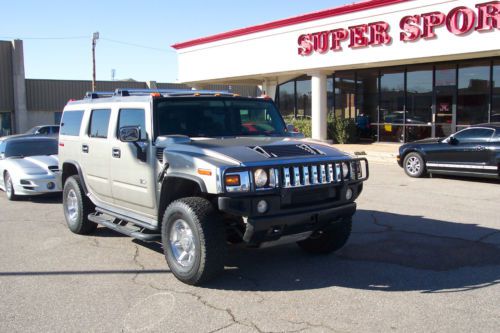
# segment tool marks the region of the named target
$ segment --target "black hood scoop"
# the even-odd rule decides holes
[[[306,144],[300,144],[298,145],[280,145],[258,146],[253,146],[247,147],[268,158],[291,157],[299,156],[322,155],[327,155],[318,149]]]

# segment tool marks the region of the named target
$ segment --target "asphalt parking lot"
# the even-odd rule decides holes
[[[358,203],[353,236],[347,246],[334,255],[318,257],[306,255],[293,245],[265,250],[232,249],[224,276],[202,288],[190,287],[179,282],[169,273],[160,246],[145,244],[101,228],[91,237],[73,235],[65,226],[60,198],[56,197],[10,202],[0,192],[0,332],[235,332],[487,332],[497,332],[500,325],[500,184],[496,181],[469,180],[456,178],[410,179],[395,163],[371,163],[371,176]]]

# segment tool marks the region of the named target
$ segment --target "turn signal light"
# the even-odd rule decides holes
[[[225,178],[225,182],[226,186],[240,186],[240,176],[238,175],[226,175]]]
[[[161,97],[161,94],[159,93],[151,93],[151,95],[153,98],[157,98]]]
[[[198,174],[207,176],[211,176],[212,174],[211,170],[203,169],[198,169],[197,172],[198,170]]]

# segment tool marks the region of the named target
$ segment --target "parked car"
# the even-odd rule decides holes
[[[433,138],[417,141],[403,145],[399,148],[398,163],[410,177],[421,177],[429,173],[462,175],[497,178],[500,178],[500,123],[475,125],[460,131],[446,138]]]
[[[28,196],[59,192],[62,191],[56,181],[56,177],[59,171],[57,154],[58,152],[58,139],[53,137],[33,136],[20,135],[0,138],[0,189],[6,192],[8,200],[15,200],[20,196]]]
[[[23,134],[33,135],[54,136],[60,135],[59,134],[60,125],[40,125],[32,128]]]

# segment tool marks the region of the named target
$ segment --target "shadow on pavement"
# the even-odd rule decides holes
[[[314,256],[306,254],[294,245],[263,250],[236,248],[230,251],[226,274],[205,287],[213,289],[259,291],[277,291],[306,290],[335,287],[388,291],[455,292],[476,289],[500,283],[500,247],[483,242],[486,238],[498,236],[500,230],[485,228],[477,225],[456,223],[429,219],[418,216],[407,216],[389,213],[358,210],[355,220],[354,232],[348,244],[334,255],[324,256]],[[466,235],[478,235],[476,240],[468,240]],[[381,224],[377,221],[390,221],[390,225]]]

